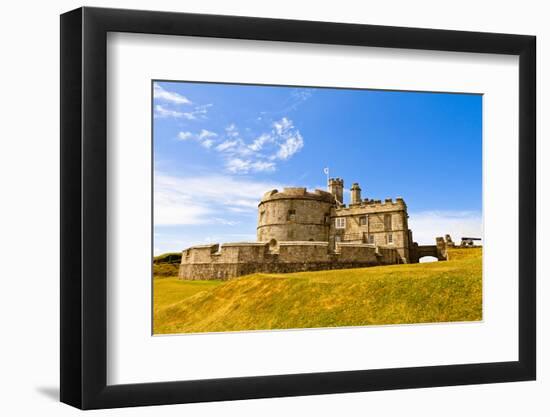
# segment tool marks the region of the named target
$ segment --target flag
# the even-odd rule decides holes
[[[324,174],[328,175],[329,173],[329,168],[328,167],[323,169],[324,173]]]

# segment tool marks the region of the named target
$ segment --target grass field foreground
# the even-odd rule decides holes
[[[174,277],[154,279],[154,334],[161,334],[307,328],[468,321],[478,321],[482,319],[482,248],[469,249],[449,249],[449,261],[418,264],[410,264],[354,269],[278,274],[255,274],[241,277],[228,281],[183,281]]]

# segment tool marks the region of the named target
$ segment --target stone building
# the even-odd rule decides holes
[[[423,256],[434,256],[441,260],[446,259],[447,241],[437,237],[435,245],[421,246],[413,242],[412,233],[408,226],[407,206],[402,198],[379,200],[362,198],[360,184],[354,183],[350,189],[351,197],[348,205],[344,205],[344,181],[339,178],[331,178],[328,183],[328,191],[318,190],[311,192],[304,188],[285,188],[281,191],[272,190],[264,194],[258,206],[257,242],[216,244],[191,247],[183,251],[179,274],[181,279],[225,279],[256,272],[287,272],[349,268],[402,263],[415,263]]]

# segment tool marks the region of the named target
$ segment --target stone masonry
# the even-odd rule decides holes
[[[328,191],[318,190],[311,192],[299,187],[272,190],[264,194],[258,206],[257,242],[215,244],[190,247],[183,251],[179,274],[180,279],[197,280],[220,279],[224,280],[256,272],[279,273],[352,268],[403,263],[415,263],[423,256],[434,256],[440,260],[445,260],[447,241],[442,238],[436,238],[436,245],[420,246],[413,241],[412,232],[408,227],[407,206],[402,198],[381,200],[361,199],[361,189],[356,182],[351,186],[351,202],[346,206],[343,202],[344,181],[338,177],[329,180]]]

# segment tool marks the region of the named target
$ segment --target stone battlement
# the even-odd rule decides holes
[[[364,208],[372,210],[384,211],[399,210],[403,210],[407,208],[406,204],[402,198],[398,197],[395,201],[391,198],[387,198],[383,200],[365,199],[360,202],[347,205],[341,205],[337,210],[347,210],[351,209]]]
[[[259,272],[270,273],[281,273],[316,270],[339,269],[363,267],[399,263],[399,257],[397,251],[393,248],[384,248],[366,244],[338,243],[334,251],[330,250],[327,242],[296,241],[275,242],[240,243],[233,243],[193,246],[183,251],[179,273],[179,279],[201,280],[218,279],[225,280],[247,274]]]
[[[301,187],[285,187],[282,192],[276,189],[266,192],[263,196],[260,203],[261,204],[268,201],[286,199],[308,199],[328,202],[333,204],[334,200],[334,196],[330,193],[326,191],[317,189],[313,191],[309,191],[305,188]]]

